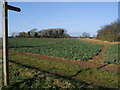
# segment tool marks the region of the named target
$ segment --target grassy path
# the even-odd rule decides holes
[[[42,59],[46,60],[53,61],[61,63],[65,63],[69,64],[74,65],[82,66],[90,68],[100,68],[101,69],[110,71],[115,72],[119,72],[118,69],[119,65],[114,65],[110,64],[104,67],[104,68],[102,67],[106,64],[98,63],[96,63],[88,61],[83,61],[77,60],[75,61],[67,59],[61,58],[50,56],[45,56],[34,54],[27,53],[15,52],[12,51],[9,53],[13,54],[26,56],[33,57],[38,59]]]
[[[22,88],[20,89],[29,88],[36,88],[37,90],[37,88],[41,89],[39,88],[43,89],[41,88],[45,89],[43,88],[48,89],[53,89],[68,88],[73,89],[71,88],[76,89],[80,89],[95,88],[101,88],[99,87],[93,86],[91,85],[76,81],[66,77],[62,77],[48,72],[43,71],[39,69],[27,67],[25,64],[23,67],[23,64],[19,64],[10,62],[9,64],[10,78],[10,85],[7,87],[5,88],[8,88],[10,90],[17,88]]]
[[[26,67],[33,69],[40,70],[50,73],[69,79],[76,80],[81,82],[85,82],[85,83],[97,86],[112,88],[117,88],[118,86],[118,73],[112,72],[107,71],[99,69],[95,69],[91,68],[91,69],[87,67],[77,66],[79,65],[73,65],[66,63],[61,63],[54,61],[46,60],[34,57],[27,56],[23,55],[11,54],[10,57],[10,61],[12,61],[12,62],[23,66]]]
[[[96,64],[97,63],[102,63],[100,62],[104,59],[103,55],[104,55],[103,51],[104,51],[108,48],[109,48],[110,45],[109,44],[105,44],[107,45],[103,45],[105,46],[103,47],[98,55],[93,57],[92,60],[87,60],[90,62],[92,62]]]
[[[104,46],[101,50],[99,54],[98,55],[93,57],[92,60],[89,60],[87,61],[95,64],[101,64],[99,63],[103,64],[103,63],[102,63],[105,58],[104,55],[106,53],[102,53],[110,47],[110,45],[115,44],[119,44],[120,42],[112,42],[99,40],[95,39],[83,38],[82,40],[90,41],[91,42],[103,44]],[[120,65],[108,64],[104,64],[105,65],[101,65],[101,66],[97,68],[102,68],[102,69],[115,72],[119,72],[119,70],[118,70],[120,66]]]

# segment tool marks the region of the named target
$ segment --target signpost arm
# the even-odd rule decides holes
[[[3,66],[4,80],[4,84],[6,87],[9,83],[9,75],[8,71],[9,73],[8,66],[8,46],[7,48],[8,42],[8,17],[7,6],[7,2],[3,1],[2,6],[2,23],[3,27],[2,25],[3,31]]]
[[[21,9],[13,6],[7,5],[7,9],[19,12],[21,11]]]

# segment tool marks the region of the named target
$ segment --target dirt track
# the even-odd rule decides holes
[[[103,51],[105,51],[111,44],[120,43],[118,42],[112,42],[104,41],[93,39],[85,39],[87,38],[81,40],[85,40],[96,43],[100,43],[104,44],[104,46],[101,50],[101,51],[98,55],[93,57],[91,60],[85,61],[75,60],[71,60],[63,58],[61,58],[50,56],[46,56],[34,54],[27,53],[23,53],[11,51],[9,52],[12,54],[24,55],[25,56],[34,57],[40,59],[53,61],[62,63],[66,63],[74,65],[82,66],[92,68],[102,69],[114,72],[119,72],[118,68],[119,68],[120,65],[106,64],[101,63],[101,62],[104,58],[103,55],[104,55]]]
[[[68,64],[82,66],[91,68],[95,68],[102,69],[114,72],[118,72],[118,66],[120,65],[114,65],[110,64],[108,65],[99,63],[95,63],[88,61],[90,62],[77,60],[72,60],[61,58],[50,56],[44,56],[35,54],[25,53],[16,52],[10,51],[11,54],[24,55],[25,56],[34,57],[40,59],[52,61],[63,63],[67,63]]]

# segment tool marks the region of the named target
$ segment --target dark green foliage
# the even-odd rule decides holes
[[[35,39],[36,38],[38,37],[38,33],[36,31],[34,34]]]
[[[36,30],[38,29],[33,29],[27,32],[21,32],[17,35],[16,36],[14,32],[13,32],[11,37],[15,37],[26,38],[69,38],[70,37],[66,32],[66,30],[58,28],[59,29],[47,29],[39,31]]]
[[[104,51],[106,59],[104,61],[105,63],[114,64],[120,64],[120,54],[119,56],[120,52],[120,44],[115,44],[111,45],[106,51]]]
[[[47,30],[42,30],[41,33],[41,37],[54,38],[61,38],[70,37],[70,36],[66,34],[64,29],[45,29]]]
[[[19,35],[20,38],[24,38],[28,37],[28,34],[25,32],[20,32]]]
[[[33,37],[38,37],[38,34],[37,29],[33,29],[27,32],[28,36]]]
[[[103,28],[98,31],[98,33],[97,38],[101,40],[112,41],[120,41],[120,29],[118,28],[119,24],[118,22],[113,22],[115,23],[112,23],[109,25],[104,26]]]
[[[59,57],[75,60],[81,60],[86,61],[92,58],[92,57],[97,55],[100,51],[103,46],[102,44],[97,44],[82,40],[74,39],[50,39],[52,38],[48,39],[34,39],[30,38],[28,39],[12,38],[13,39],[9,39],[9,46],[11,49],[12,50],[20,52],[30,53],[43,55]]]

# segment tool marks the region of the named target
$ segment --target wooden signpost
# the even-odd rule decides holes
[[[11,10],[19,12],[21,11],[21,9],[13,6],[8,5],[8,2],[4,1],[6,0],[3,0],[2,5],[2,22],[3,36],[3,66],[4,80],[4,84],[6,87],[9,83],[9,76],[8,63],[8,46],[7,48],[8,42],[8,10]]]

